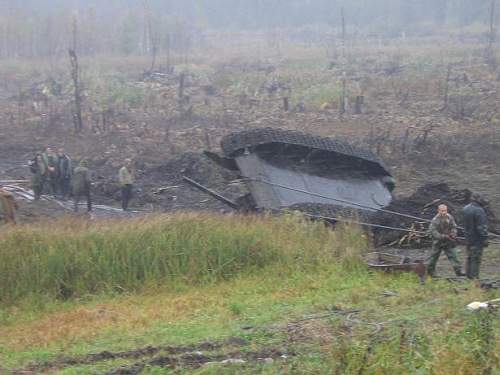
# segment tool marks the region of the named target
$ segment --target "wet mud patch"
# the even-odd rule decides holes
[[[149,357],[153,357],[160,353],[166,354],[174,356],[192,352],[211,351],[217,350],[225,345],[231,345],[228,343],[217,343],[206,342],[195,345],[181,346],[149,346],[142,348],[126,351],[117,352],[105,351],[93,354],[89,354],[81,357],[63,357],[50,362],[34,364],[29,365],[22,369],[14,370],[12,374],[36,374],[73,366],[90,365],[106,361],[121,359],[131,359],[131,360]]]
[[[282,350],[273,348],[265,348],[258,351],[245,351],[244,348],[250,343],[246,340],[238,337],[234,337],[221,342],[203,342],[195,345],[179,346],[149,346],[133,350],[117,352],[105,351],[78,357],[67,357],[59,358],[49,362],[33,364],[12,371],[12,375],[47,373],[75,366],[86,366],[114,360],[137,360],[136,363],[120,367],[107,374],[139,374],[147,366],[170,368],[197,368],[204,365],[217,364],[233,364],[275,360],[287,358],[289,354]]]
[[[203,366],[216,365],[255,364],[260,362],[269,363],[278,360],[283,360],[293,355],[288,352],[286,353],[278,349],[271,349],[267,348],[259,351],[253,351],[245,352],[237,351],[226,354],[221,354],[205,355],[201,353],[189,353],[178,357],[168,356],[163,356],[144,362],[122,367],[105,374],[108,375],[139,375],[146,366],[151,367],[157,367],[175,369],[179,368],[190,369],[195,369]]]

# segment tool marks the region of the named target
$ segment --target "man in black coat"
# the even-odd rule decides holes
[[[79,165],[74,171],[72,182],[74,205],[74,211],[77,212],[79,203],[81,197],[86,197],[87,201],[87,209],[90,213],[92,209],[91,188],[91,173],[88,167],[88,163],[84,160],[82,160]]]
[[[64,200],[67,199],[70,194],[71,188],[71,180],[73,172],[72,161],[70,157],[66,154],[63,148],[59,148],[57,157],[58,159],[58,178],[59,192]]]
[[[482,205],[483,201],[480,194],[476,193],[472,193],[471,197],[471,201],[463,210],[464,226],[466,242],[467,259],[466,260],[466,274],[469,279],[475,279],[479,278],[479,274],[483,251],[488,245],[488,219],[485,211]]]

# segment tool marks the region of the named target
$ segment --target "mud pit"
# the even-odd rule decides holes
[[[139,375],[146,366],[174,369],[193,369],[214,364],[221,364],[226,365],[246,363],[254,363],[278,360],[283,360],[295,354],[286,350],[274,348],[265,348],[257,351],[237,350],[250,344],[247,341],[238,337],[234,337],[221,342],[204,342],[199,344],[186,346],[160,346],[156,347],[150,346],[133,350],[120,352],[112,352],[106,351],[81,357],[61,358],[50,362],[30,365],[22,369],[13,370],[12,374],[36,374],[55,371],[74,366],[91,365],[117,359],[138,360],[138,362],[123,366],[106,373],[108,375]]]

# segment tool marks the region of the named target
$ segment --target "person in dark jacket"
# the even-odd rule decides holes
[[[55,196],[57,191],[58,179],[58,161],[57,156],[53,150],[48,146],[45,151],[42,155],[42,158],[45,164],[47,175],[46,182],[48,183],[49,193]]]
[[[58,184],[59,192],[61,195],[63,200],[66,200],[70,194],[71,190],[71,180],[73,172],[72,161],[70,157],[66,154],[63,148],[58,149]]]
[[[448,212],[448,207],[442,203],[438,208],[438,213],[432,220],[430,226],[430,231],[433,239],[432,248],[432,254],[428,266],[427,271],[430,276],[434,276],[435,274],[436,265],[442,252],[444,252],[451,263],[457,276],[465,276],[461,270],[461,265],[458,259],[456,250],[457,244],[457,226],[453,217]]]
[[[74,204],[74,211],[77,212],[78,210],[78,205],[81,198],[84,195],[87,199],[87,209],[89,213],[92,209],[91,192],[91,173],[85,160],[82,160],[80,164],[74,171],[72,183]]]
[[[33,160],[29,162],[30,170],[32,174],[32,186],[34,193],[34,197],[35,201],[38,201],[42,195],[44,186],[47,179],[48,171],[45,163],[41,154],[37,154]]]
[[[466,274],[469,279],[475,279],[479,278],[480,267],[484,248],[488,246],[488,219],[485,211],[482,205],[483,201],[480,194],[474,192],[471,196],[471,201],[463,210],[464,227],[466,242],[467,259],[466,260]]]

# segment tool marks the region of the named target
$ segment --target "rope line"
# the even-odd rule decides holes
[[[417,234],[424,235],[429,235],[429,232],[396,227],[387,226],[376,224],[347,219],[344,219],[336,217],[331,217],[319,215],[308,214],[302,212],[303,215],[308,217],[325,220],[330,220],[335,221],[355,224],[363,226],[372,227],[391,230]],[[496,244],[500,244],[500,242],[490,241],[488,243]],[[458,240],[465,240],[465,237],[457,237]],[[282,208],[281,212],[286,212],[288,211]]]
[[[314,196],[321,198],[339,202],[355,206],[369,210],[376,211],[388,214],[412,219],[427,223],[429,224],[432,220],[424,218],[402,213],[397,212],[380,208],[375,208],[361,204],[346,200],[312,192],[288,186],[260,179],[250,178],[245,179],[251,181],[258,182],[292,191],[298,192],[309,195]],[[493,237],[499,238],[500,236],[494,233],[489,232],[489,235]],[[457,226],[457,229],[464,230],[464,227]],[[395,229],[390,227],[389,227],[386,229]],[[370,224],[371,226],[375,226],[375,224]]]

